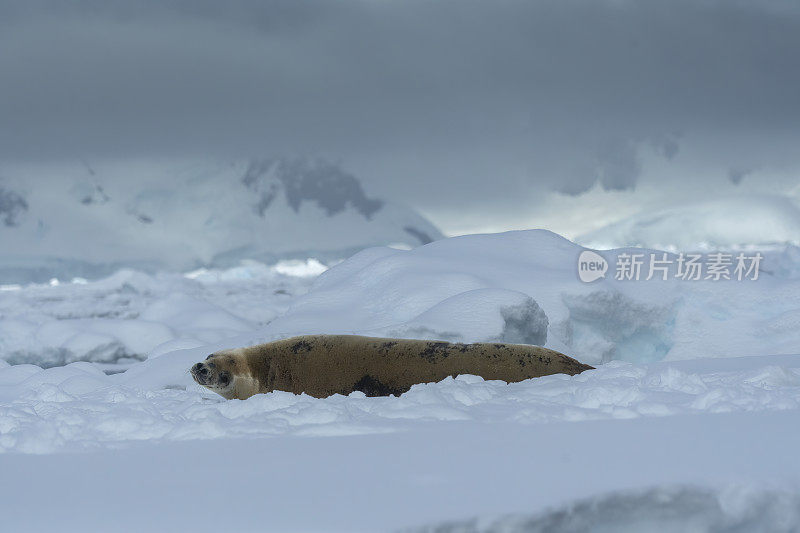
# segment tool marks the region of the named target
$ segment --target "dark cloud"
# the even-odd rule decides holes
[[[749,169],[737,168],[731,168],[728,173],[728,177],[731,182],[735,185],[739,185],[746,176],[752,174],[753,170]]]
[[[749,168],[771,158],[796,165],[795,156],[773,148],[798,135],[800,120],[800,69],[796,68],[800,39],[800,12],[795,2],[683,1],[660,2],[598,1],[468,1],[246,1],[174,0],[170,1],[4,2],[0,4],[0,153],[2,160],[172,155],[229,157],[309,154],[331,157],[364,172],[370,189],[428,207],[469,202],[527,201],[529,190],[556,190],[577,195],[597,183],[610,190],[633,188],[642,173],[642,151],[651,151],[667,161],[681,156],[685,143],[710,143],[706,156],[727,168],[745,161]],[[736,152],[736,162],[724,161],[732,145],[748,147]]]

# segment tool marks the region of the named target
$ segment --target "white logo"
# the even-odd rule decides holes
[[[584,250],[580,255],[578,259],[578,274],[581,281],[587,283],[592,282],[600,278],[604,278],[608,268],[608,263],[602,256],[595,252],[590,250]]]

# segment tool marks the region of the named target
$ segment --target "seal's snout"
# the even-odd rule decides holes
[[[191,372],[194,379],[201,385],[205,385],[209,374],[209,370],[204,363],[197,363],[192,367]]]

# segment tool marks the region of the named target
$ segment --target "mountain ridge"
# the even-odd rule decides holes
[[[321,159],[293,158],[263,158],[229,162],[211,161],[174,162],[107,162],[47,167],[28,166],[2,170],[0,182],[0,283],[16,283],[74,276],[97,277],[129,265],[149,271],[164,270],[183,271],[201,267],[228,267],[245,258],[270,262],[286,258],[316,257],[328,261],[340,260],[365,247],[387,245],[414,247],[441,238],[443,234],[430,222],[410,208],[367,195],[358,178],[337,165]]]

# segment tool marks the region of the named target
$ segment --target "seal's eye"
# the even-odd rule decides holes
[[[226,372],[224,372],[219,375],[219,382],[221,386],[227,386],[230,382],[230,375]]]
[[[214,354],[210,354],[206,359],[207,360],[213,357]]]

